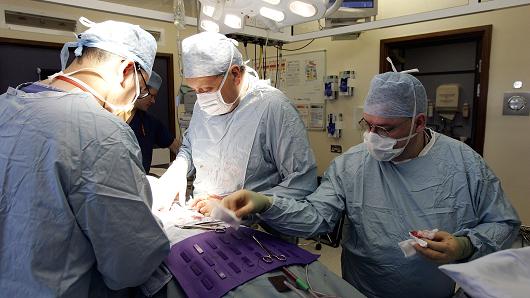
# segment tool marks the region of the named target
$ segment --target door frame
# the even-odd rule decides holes
[[[448,42],[475,41],[478,43],[476,57],[475,70],[478,75],[475,76],[474,93],[474,108],[472,112],[475,121],[472,130],[472,134],[475,138],[474,143],[474,150],[482,156],[484,145],[487,104],[489,73],[491,44],[492,30],[492,25],[487,25],[460,29],[430,33],[387,39],[380,40],[380,54],[379,71],[382,73],[393,70],[386,60],[390,53],[390,48],[408,46],[406,47],[439,44],[443,44]]]

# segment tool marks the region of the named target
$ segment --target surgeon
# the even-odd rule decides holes
[[[315,190],[317,184],[315,159],[309,144],[305,127],[297,112],[286,95],[265,81],[259,80],[256,73],[249,67],[244,65],[241,54],[236,46],[235,41],[217,33],[203,32],[184,39],[182,43],[182,58],[184,75],[187,85],[197,93],[197,99],[189,127],[184,135],[183,142],[176,160],[165,174],[161,178],[161,182],[169,183],[172,188],[165,205],[169,204],[178,193],[181,205],[185,203],[186,178],[195,172],[194,191],[195,200],[190,205],[208,215],[212,205],[207,202],[244,188],[272,196],[276,195],[292,199],[301,199]]]
[[[439,264],[465,262],[510,246],[517,234],[520,222],[514,209],[504,194],[499,180],[480,156],[465,144],[426,128],[426,95],[423,85],[414,77],[406,73],[390,72],[374,76],[365,100],[364,117],[360,122],[364,135],[364,143],[354,146],[333,161],[325,173],[321,184],[314,193],[299,201],[280,195],[272,197],[246,190],[242,190],[224,198],[223,204],[241,217],[258,212],[262,220],[282,233],[307,237],[332,231],[344,212],[345,216],[342,246],[342,276],[368,297],[451,297],[454,291],[454,282],[438,269]],[[439,229],[432,240],[425,239],[427,247],[414,246],[417,252],[414,256],[406,258],[397,243],[409,239],[409,231]]]
[[[8,89],[0,98],[0,292],[2,297],[106,297],[110,291],[139,285],[145,282],[169,253],[169,241],[149,209],[153,198],[142,167],[139,148],[132,131],[120,117],[130,112],[136,99],[146,92],[141,77],[149,78],[156,51],[156,40],[139,26],[113,21],[94,23],[82,17],[79,22],[90,28],[78,35],[77,41],[65,44],[61,53],[62,71],[43,81],[35,82]],[[65,70],[69,48],[74,48],[75,58]]]
[[[135,103],[132,113],[127,122],[133,131],[140,146],[142,157],[142,163],[146,173],[149,173],[152,161],[153,149],[156,145],[159,148],[169,148],[172,153],[177,154],[180,146],[180,141],[171,134],[166,126],[153,116],[147,113],[147,110],[155,103],[158,92],[162,83],[162,78],[156,72],[152,71],[149,81],[143,83],[147,85],[147,92],[143,98],[138,98]]]

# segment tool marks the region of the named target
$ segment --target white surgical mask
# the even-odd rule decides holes
[[[418,133],[415,133],[406,137],[398,139],[387,137],[383,137],[376,133],[367,131],[363,133],[364,141],[371,156],[377,160],[382,161],[389,161],[397,157],[402,154],[405,148],[408,144],[410,139],[414,137]],[[394,148],[397,142],[407,140],[407,144],[400,148]]]
[[[222,81],[217,91],[213,92],[203,93],[197,93],[197,100],[200,107],[205,112],[210,115],[221,115],[230,112],[233,106],[237,100],[231,103],[226,103],[223,97],[222,98],[221,90],[225,82],[228,75],[228,70],[224,76]]]

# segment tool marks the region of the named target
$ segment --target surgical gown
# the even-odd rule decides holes
[[[130,128],[104,109],[93,99],[86,94],[49,91],[28,93],[10,88],[0,98],[0,297],[101,297],[101,289],[117,289],[139,285],[145,281],[162,262],[169,252],[169,241],[150,211],[152,197],[142,166],[139,147]]]
[[[409,238],[408,232],[412,230],[437,228],[458,235],[467,235],[475,248],[470,260],[510,246],[516,236],[520,222],[514,209],[506,198],[498,179],[479,155],[466,145],[443,135],[437,135],[436,140],[426,155],[401,163],[379,162],[370,156],[364,144],[357,145],[335,159],[327,170],[318,189],[303,201],[297,201],[276,197],[271,208],[261,214],[261,218],[274,228],[285,234],[305,236],[321,234],[332,230],[344,211],[346,218],[343,233],[342,270],[344,278],[369,297],[450,297],[454,289],[454,282],[437,268],[438,265],[417,254],[406,259],[397,244]]]
[[[195,170],[194,195],[211,194],[224,195],[243,188],[270,195],[278,195],[291,198],[302,199],[316,189],[317,184],[315,159],[309,144],[305,127],[297,112],[286,96],[277,89],[247,73],[245,79],[249,81],[249,90],[234,111],[225,115],[215,116],[207,115],[196,103],[189,127],[184,136],[179,155],[188,161],[189,174]]]

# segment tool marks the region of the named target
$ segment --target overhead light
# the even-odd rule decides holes
[[[210,32],[219,32],[219,25],[216,23],[212,21],[208,20],[202,20],[200,25],[202,29],[203,29]]]
[[[202,9],[202,11],[206,16],[213,17],[215,11],[215,7],[213,6],[208,5],[204,5]]]
[[[274,5],[276,5],[280,3],[280,0],[263,0],[264,2]]]
[[[261,7],[259,13],[264,17],[268,18],[277,22],[280,22],[284,20],[285,18],[284,12],[266,7]]]
[[[290,3],[289,7],[291,11],[292,12],[303,17],[311,17],[315,15],[317,11],[315,6],[301,1],[294,1]]]
[[[241,17],[238,16],[233,14],[226,14],[224,21],[225,25],[226,25],[231,28],[236,29],[241,29],[242,27],[242,22]]]

